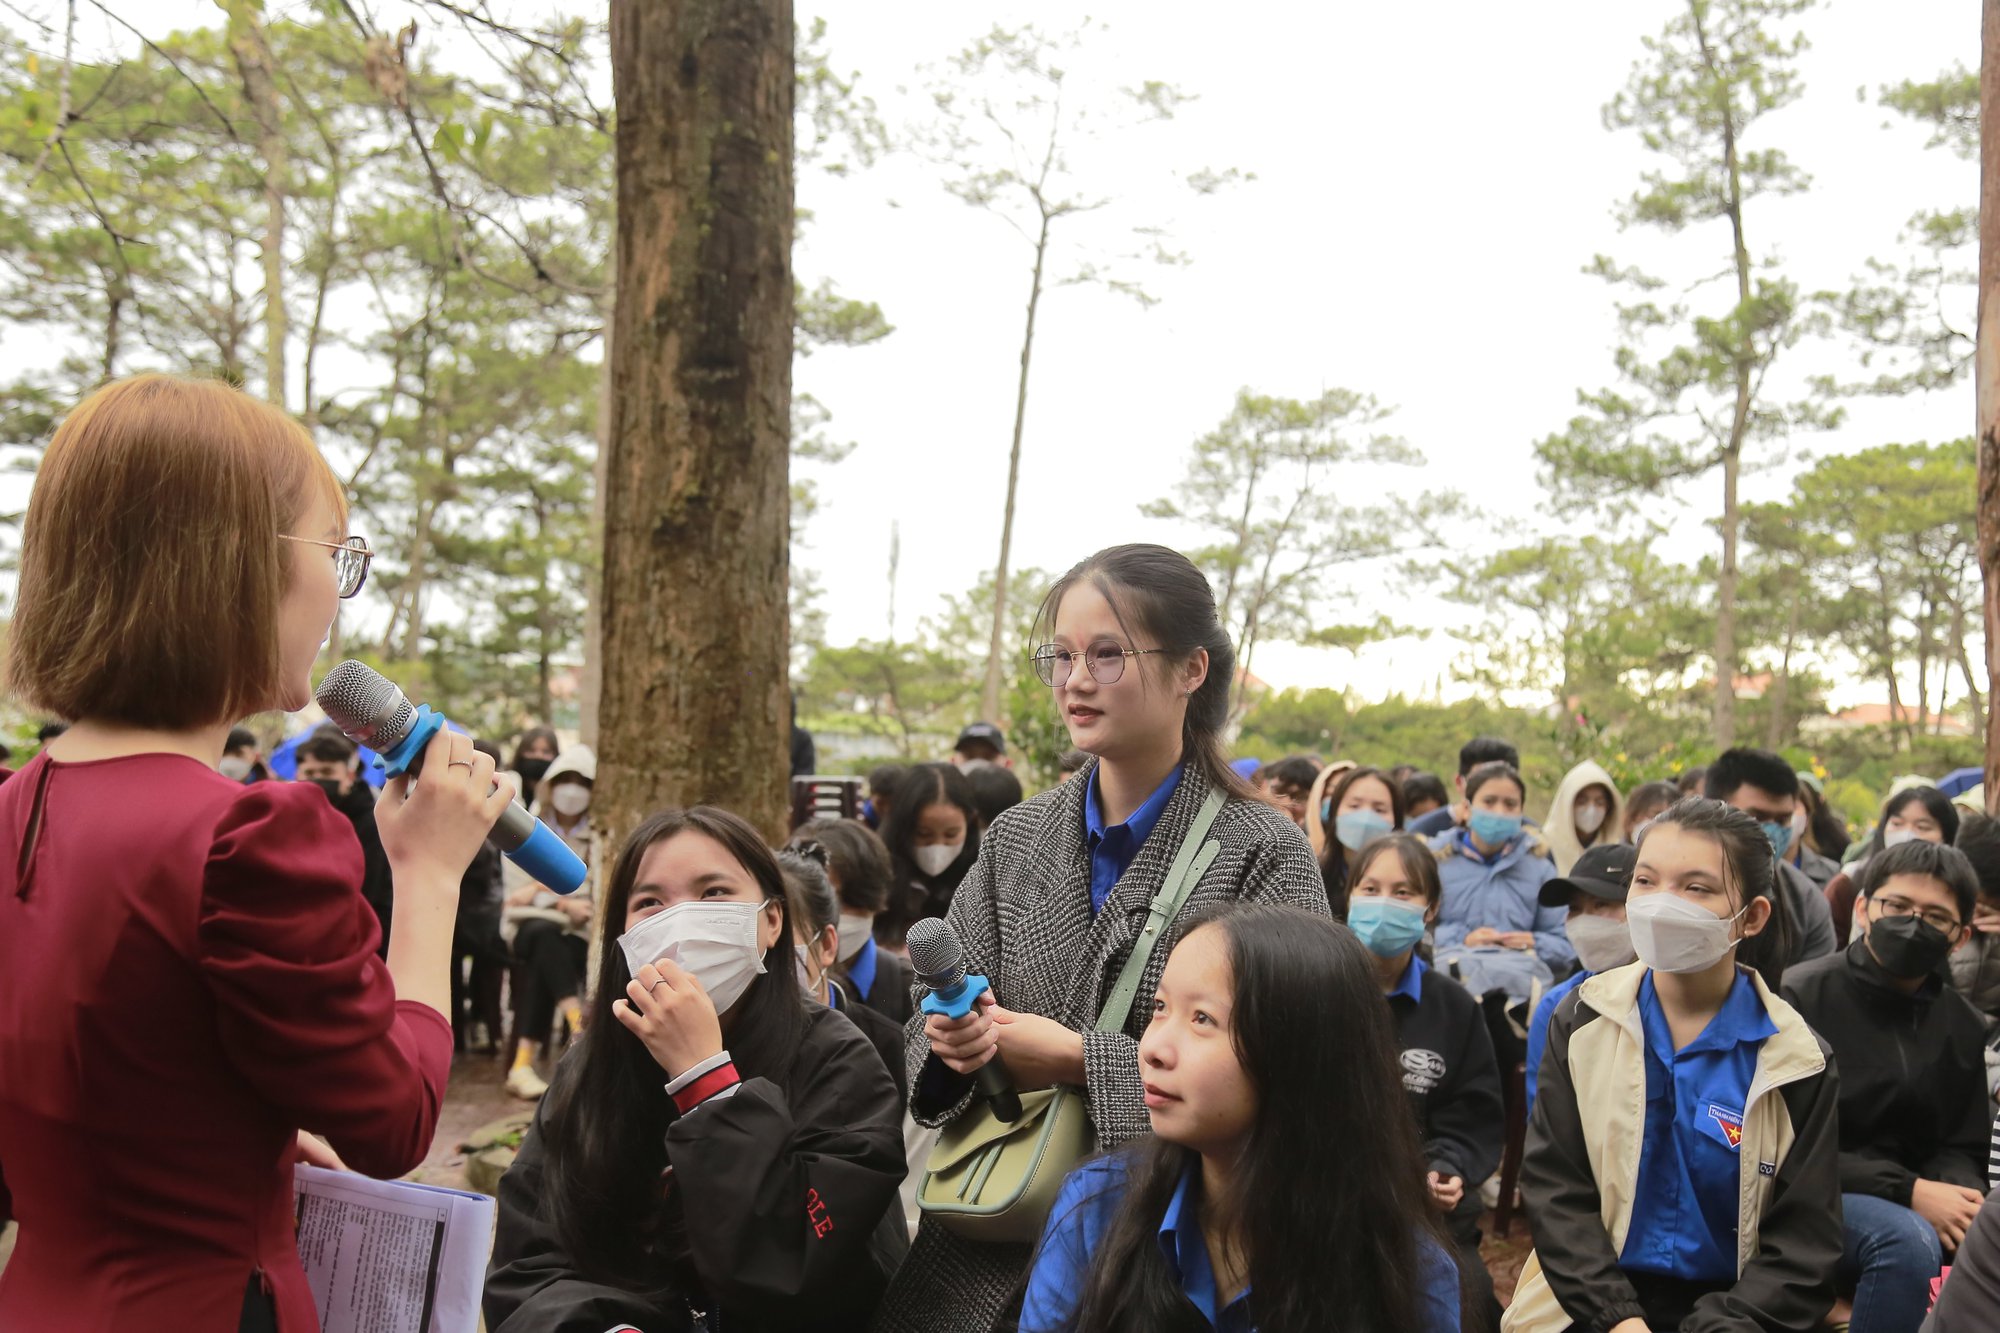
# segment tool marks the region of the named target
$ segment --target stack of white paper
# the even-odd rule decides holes
[[[484,1195],[398,1181],[386,1182],[302,1164],[295,1167],[297,1245],[324,1333],[476,1333],[481,1290],[493,1235],[496,1202]]]

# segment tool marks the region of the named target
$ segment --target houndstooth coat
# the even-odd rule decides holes
[[[1212,786],[1200,770],[1191,767],[1101,912],[1092,912],[1084,804],[1092,768],[998,817],[949,907],[948,918],[964,942],[968,967],[989,977],[996,1000],[1007,1008],[1051,1017],[1083,1033],[1089,1107],[1101,1151],[1148,1131],[1136,1045],[1150,1015],[1150,998],[1188,916],[1214,904],[1242,899],[1283,903],[1327,913],[1328,905],[1320,871],[1302,832],[1277,809],[1253,800],[1231,800],[1219,813],[1209,834],[1221,847],[1150,959],[1123,1031],[1093,1031],[1098,1012],[1132,949],[1153,898]],[[1029,1246],[979,1244],[960,1239],[925,1216],[907,1259],[885,1295],[875,1333],[984,1333],[1015,1304],[1032,1253]],[[966,1110],[972,1085],[931,1059],[920,1011],[905,1028],[912,1114],[921,1125],[942,1126]]]

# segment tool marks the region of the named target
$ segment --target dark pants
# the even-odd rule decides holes
[[[588,954],[587,939],[581,935],[569,934],[552,922],[530,921],[521,924],[514,940],[516,1038],[541,1042],[548,1038],[558,1002],[578,994]]]
[[[498,1041],[502,1025],[501,992],[508,961],[507,949],[498,934],[499,914],[475,914],[461,911],[455,926],[450,979],[455,1050],[465,1051],[469,1024],[475,1020],[485,1025],[491,1041]]]

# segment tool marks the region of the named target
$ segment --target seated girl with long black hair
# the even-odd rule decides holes
[[[625,932],[603,949],[591,1019],[580,1044],[566,1056],[499,1191],[499,1222],[483,1303],[490,1333],[597,1333],[627,1325],[644,1333],[678,1333],[700,1326],[745,1330],[861,1327],[908,1242],[895,1195],[905,1169],[896,1086],[865,1037],[841,1014],[806,1002],[797,978],[794,932],[778,862],[748,823],[722,810],[699,808],[655,814],[631,835],[610,878],[602,919]]]
[[[1460,1327],[1460,1281],[1426,1198],[1423,1163],[1398,1074],[1398,1044],[1371,958],[1351,932],[1316,914],[1283,906],[1249,903],[1209,912],[1181,938],[1169,958],[1138,1053],[1152,1135],[1121,1152],[1084,1164],[1064,1183],[1028,1281],[1020,1333],[1339,1329],[1356,1333],[1455,1333]]]

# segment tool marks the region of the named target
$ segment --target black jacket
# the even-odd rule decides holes
[[[836,1001],[830,1007],[847,1017],[871,1043],[896,1082],[900,1104],[907,1101],[905,1046],[905,1032],[903,1026],[866,1004],[855,1000],[843,986],[835,985]]]
[[[1920,1177],[1983,1190],[1992,1116],[1984,1070],[1984,1027],[1978,1013],[1939,976],[1929,978],[1914,996],[1900,992],[1875,960],[1864,937],[1841,953],[1798,965],[1786,973],[1783,994],[1833,1049],[1841,1070],[1839,1129],[1841,1189],[1909,1206],[1914,1182]]]
[[[765,1077],[749,1077],[732,1096],[711,1100],[666,1124],[666,1151],[684,1204],[692,1263],[705,1289],[653,1300],[581,1274],[542,1208],[545,1135],[561,1131],[547,1122],[549,1107],[561,1105],[560,1086],[544,1099],[513,1166],[500,1181],[497,1230],[482,1304],[490,1333],[600,1333],[625,1321],[646,1333],[681,1333],[690,1328],[690,1307],[707,1312],[710,1333],[863,1328],[908,1243],[897,1189],[905,1173],[900,1103],[876,1051],[845,1016],[814,1005],[785,1089]]]
[[[1404,1089],[1418,1125],[1429,1169],[1462,1179],[1469,1191],[1492,1174],[1501,1160],[1505,1117],[1498,1068],[1482,1010],[1462,985],[1436,970],[1427,970],[1421,980],[1421,1002],[1415,1003],[1400,995],[1389,996],[1402,1048],[1401,1064]]]

